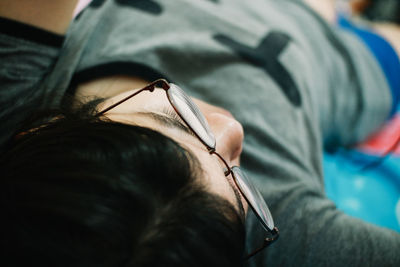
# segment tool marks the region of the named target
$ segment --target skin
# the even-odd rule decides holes
[[[247,209],[247,203],[237,187],[231,175],[225,176],[224,171],[225,167],[218,157],[209,153],[205,145],[195,136],[182,130],[180,127],[163,125],[152,118],[151,113],[155,113],[162,116],[169,116],[163,111],[166,109],[175,112],[168,100],[165,91],[159,88],[152,92],[144,91],[104,114],[108,119],[126,124],[137,125],[155,130],[169,137],[174,140],[190,152],[198,159],[203,173],[198,177],[201,177],[199,182],[206,186],[209,191],[224,198],[234,205],[240,215],[245,216]],[[239,166],[240,155],[242,150],[242,144],[244,135],[242,125],[226,110],[206,103],[197,99],[193,99],[204,115],[215,137],[217,146],[216,147],[217,152],[225,159],[229,166]],[[114,95],[104,101],[99,108],[99,111],[115,103],[143,87],[148,83],[139,79],[127,77],[110,77],[110,78],[92,82],[78,88],[78,96],[90,92],[96,88],[105,88],[112,83],[111,90],[108,86],[107,92]],[[138,89],[124,90],[129,87]]]

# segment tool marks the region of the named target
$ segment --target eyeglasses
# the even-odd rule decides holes
[[[206,147],[210,154],[216,155],[224,164],[226,168],[224,172],[225,176],[232,175],[234,181],[250,207],[260,222],[263,228],[267,231],[268,235],[261,246],[243,259],[248,259],[253,256],[278,239],[279,235],[278,228],[274,226],[274,222],[269,209],[260,192],[253,184],[244,172],[238,166],[230,167],[220,154],[216,153],[216,140],[204,116],[196,105],[188,95],[178,86],[163,79],[158,79],[145,87],[128,96],[98,113],[97,116],[100,116],[124,102],[144,91],[148,91],[153,92],[156,87],[164,89],[168,99],[173,108],[187,126],[198,138]]]

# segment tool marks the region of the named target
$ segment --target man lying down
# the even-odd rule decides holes
[[[66,0],[15,1],[0,0],[1,106],[1,157],[2,259],[9,266],[217,266],[395,266],[400,264],[400,235],[390,230],[369,224],[341,213],[324,193],[321,161],[323,147],[347,146],[361,141],[378,129],[393,113],[398,102],[399,85],[382,65],[369,44],[354,32],[332,26],[309,5],[300,1],[179,0],[171,1],[139,0],[95,0],[71,22],[76,1]],[[392,61],[392,72],[397,70],[396,40],[371,33],[386,47]]]

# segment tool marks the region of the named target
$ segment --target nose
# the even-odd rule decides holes
[[[242,150],[242,144],[244,136],[243,129],[242,125],[234,118],[230,112],[220,107],[215,106],[196,99],[194,100],[204,115],[207,120],[214,135],[216,139],[216,151],[231,165],[239,165],[239,157]]]

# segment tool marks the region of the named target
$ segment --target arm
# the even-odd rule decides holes
[[[71,20],[74,9],[78,0],[17,0],[19,1],[11,0],[0,0],[0,16],[28,24],[59,34],[65,34]]]

